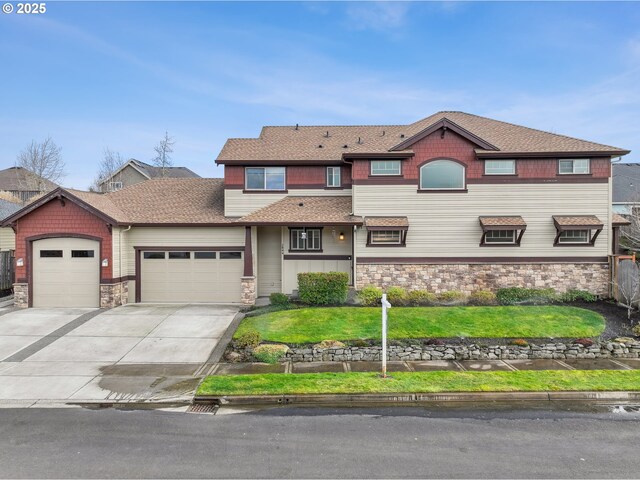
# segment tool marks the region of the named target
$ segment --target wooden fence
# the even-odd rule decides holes
[[[0,254],[0,291],[5,291],[11,289],[13,285],[14,281],[14,265],[12,253],[11,251],[2,251]]]

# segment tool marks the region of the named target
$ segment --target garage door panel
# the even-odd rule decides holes
[[[242,253],[224,255],[225,259],[221,259],[221,252],[213,251],[205,252],[197,251],[189,251],[187,246],[182,252],[188,252],[188,259],[184,253],[181,258],[170,258],[169,254],[159,259],[152,259],[143,252],[141,262],[141,301],[146,302],[191,302],[212,303],[239,302],[241,298],[241,291],[240,278],[243,273]]]
[[[52,238],[35,241],[33,245],[33,307],[99,307],[100,266],[99,261],[99,241],[74,238]]]

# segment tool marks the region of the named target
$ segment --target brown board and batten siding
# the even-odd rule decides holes
[[[354,185],[354,210],[360,216],[408,216],[409,224],[406,247],[390,248],[366,246],[366,231],[359,228],[356,241],[356,254],[359,262],[365,262],[367,257],[405,258],[409,257],[424,258],[440,257],[444,258],[521,257],[535,258],[548,257],[560,260],[564,257],[592,257],[600,261],[610,253],[609,229],[603,229],[594,246],[553,247],[556,234],[552,215],[595,215],[606,225],[610,225],[609,183],[585,184],[471,184],[467,186],[468,192],[464,194],[424,193],[416,195],[416,185]],[[494,247],[488,249],[479,245],[482,235],[482,229],[478,221],[479,216],[501,216],[505,215],[521,216],[527,225],[520,247]]]

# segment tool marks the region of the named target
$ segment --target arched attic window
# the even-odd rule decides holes
[[[464,165],[454,161],[444,159],[440,159],[429,162],[420,168],[420,190],[465,190],[465,169]]]

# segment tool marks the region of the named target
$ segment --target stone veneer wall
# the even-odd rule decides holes
[[[100,308],[111,308],[127,304],[129,296],[128,281],[118,282],[120,283],[108,284],[100,284]]]
[[[14,293],[14,306],[20,308],[27,308],[29,300],[28,287],[28,283],[17,283],[13,285]]]
[[[247,305],[254,305],[256,297],[256,276],[250,276],[248,277],[241,277],[241,286],[242,290],[241,295],[241,300],[242,304]]]
[[[611,341],[596,343],[589,347],[568,343],[553,343],[523,346],[505,345],[487,345],[471,344],[467,345],[447,344],[440,346],[425,345],[401,346],[388,346],[388,360],[402,361],[415,360],[435,360],[528,359],[615,358],[640,358],[640,341],[636,340],[632,343],[627,343]],[[286,355],[286,359],[296,362],[329,361],[381,361],[381,346],[360,347],[316,348],[312,346],[290,348]],[[250,356],[252,352],[248,349],[239,352]]]
[[[507,287],[552,288],[560,292],[572,289],[586,290],[594,294],[608,297],[609,275],[609,266],[605,263],[534,263],[530,264],[356,264],[356,288],[372,285],[382,288],[393,286],[400,286],[409,290],[424,289],[436,293],[452,290],[459,290],[468,294],[476,290],[494,290]]]

